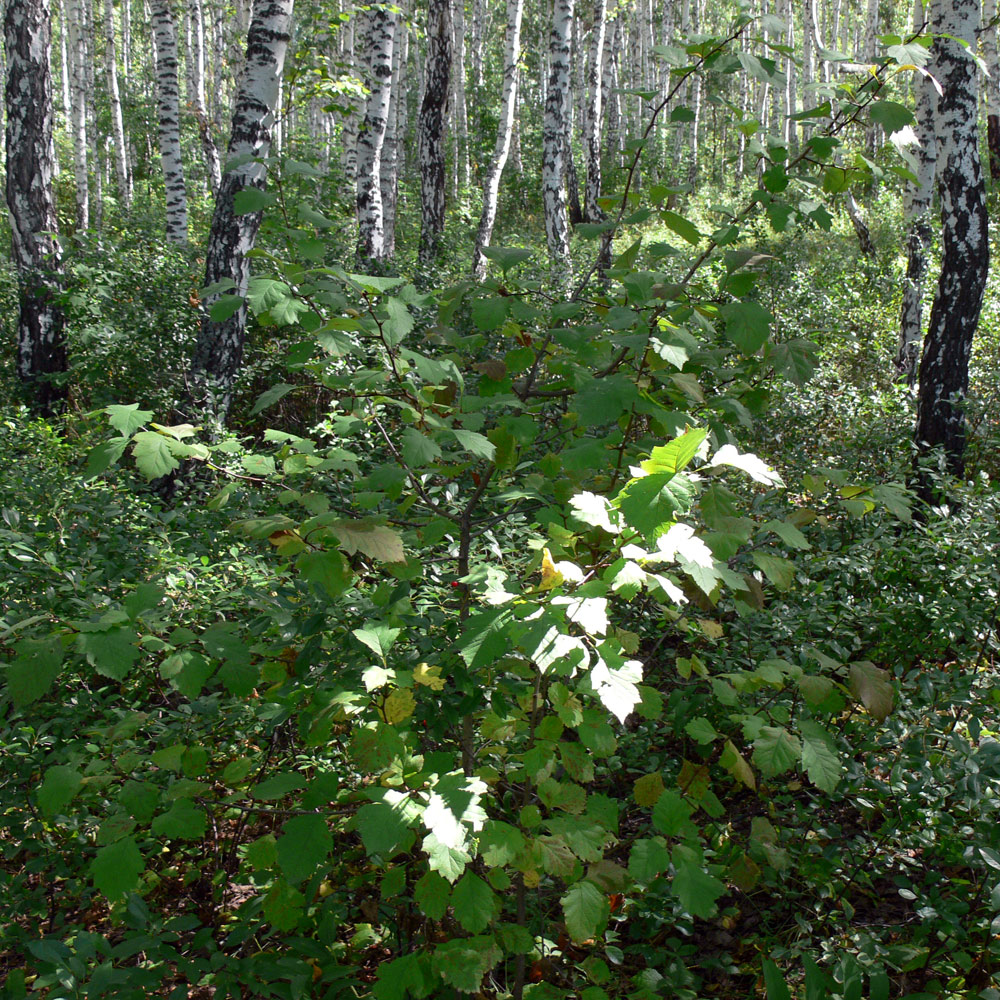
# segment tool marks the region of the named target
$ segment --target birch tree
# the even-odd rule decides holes
[[[558,286],[565,286],[571,276],[571,266],[569,256],[569,233],[565,179],[565,117],[569,95],[570,73],[571,33],[574,11],[574,0],[555,0],[549,47],[550,68],[543,126],[542,188],[546,234],[553,279]]]
[[[177,44],[175,25],[167,0],[150,0],[151,18],[156,56],[156,76],[158,107],[158,134],[166,202],[166,234],[169,241],[182,244],[188,241],[187,201],[180,141],[180,111]]]
[[[985,0],[984,9],[984,26],[982,34],[984,57],[988,77],[984,82],[987,95],[987,144],[989,152],[990,177],[994,183],[1000,181],[1000,53],[998,53],[997,28],[998,9],[997,0]]]
[[[594,0],[594,18],[587,81],[587,107],[584,119],[584,145],[586,161],[586,179],[584,205],[584,219],[589,222],[600,222],[603,218],[603,213],[598,203],[601,187],[601,144],[603,52],[604,54],[607,0]]]
[[[357,142],[357,165],[356,198],[359,233],[357,256],[360,262],[378,262],[385,258],[383,215],[381,192],[381,158],[387,124],[391,89],[394,17],[388,8],[380,5],[370,8],[366,13],[365,47],[367,54],[369,92]]]
[[[124,129],[121,98],[118,83],[118,67],[115,40],[115,25],[113,0],[104,0],[105,54],[105,71],[111,115],[113,152],[118,195],[123,208],[127,212],[130,208],[132,197],[132,180]]]
[[[908,183],[904,196],[904,218],[906,223],[908,262],[904,284],[896,365],[901,376],[911,385],[915,383],[922,342],[922,302],[927,271],[927,257],[932,237],[930,213],[933,195],[937,153],[936,119],[937,95],[933,80],[928,76],[917,72],[914,84],[916,100],[914,135],[910,150],[917,164],[916,181]],[[915,31],[919,31],[924,23],[925,14],[922,0],[914,0],[913,17]],[[935,74],[933,64],[924,67],[929,74]]]
[[[976,65],[972,58],[981,21],[980,0],[935,0],[933,22],[937,76],[942,88],[935,115],[940,183],[943,252],[941,274],[931,312],[919,372],[916,442],[921,455],[940,445],[945,451],[948,471],[958,477],[964,474],[965,423],[961,404],[968,387],[968,367],[973,337],[978,324],[989,264],[988,224],[984,183],[978,148],[978,97]]]
[[[486,273],[486,259],[482,249],[490,245],[496,217],[500,182],[511,148],[521,52],[521,34],[524,0],[507,0],[503,87],[502,92],[500,118],[494,152],[484,183],[483,203],[473,253],[473,270],[477,280],[482,280]]]
[[[440,236],[444,229],[446,200],[445,186],[444,118],[448,100],[450,75],[452,66],[452,45],[451,0],[428,0],[427,13],[427,50],[424,91],[418,118],[418,158],[421,180],[421,230],[418,259],[425,264],[436,256]]]
[[[279,86],[291,32],[294,0],[257,0],[249,27],[244,68],[236,98],[226,164],[218,192],[207,249],[205,285],[213,291],[205,295],[204,314],[191,366],[189,383],[196,408],[220,423],[225,421],[231,402],[232,390],[243,356],[247,310],[245,299],[250,277],[250,257],[262,219],[260,192],[265,188],[266,168],[261,162],[270,150],[272,124],[278,101]]]
[[[83,13],[81,0],[64,0],[67,46],[64,56],[64,71],[69,80],[71,130],[73,147],[76,212],[76,220],[79,228],[86,231],[90,226],[90,199],[86,111],[88,96],[86,81],[86,57]]]
[[[6,111],[6,199],[11,221],[14,262],[18,272],[20,298],[17,331],[17,372],[41,415],[51,415],[66,394],[65,388],[52,381],[51,376],[66,371],[63,313],[56,302],[61,266],[52,184],[55,159],[50,61],[51,25],[48,0],[7,0],[4,29],[7,70],[5,97]]]

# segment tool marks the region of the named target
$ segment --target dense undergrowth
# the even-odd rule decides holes
[[[861,260],[845,228],[754,229],[689,292],[670,287],[683,256],[668,233],[646,230],[644,248],[622,246],[612,292],[576,307],[550,302],[529,251],[497,251],[492,282],[373,280],[294,255],[310,240],[338,241],[336,222],[303,213],[312,229],[292,227],[287,213],[268,246],[275,275],[256,287],[248,373],[226,442],[201,446],[187,429],[155,426],[170,410],[197,322],[195,262],[138,238],[109,261],[99,245],[69,254],[73,392],[67,416],[50,426],[11,404],[0,414],[0,656],[5,662],[0,701],[0,888],[8,921],[0,930],[2,997],[488,996],[605,997],[993,997],[1000,958],[1000,749],[994,664],[1000,583],[993,405],[998,315],[987,307],[978,346],[969,484],[947,484],[948,507],[918,513],[910,494],[912,397],[890,374],[899,292],[898,230],[877,228],[878,260]],[[145,482],[183,457],[200,466],[176,503],[165,508]],[[709,202],[691,215],[709,229]]]

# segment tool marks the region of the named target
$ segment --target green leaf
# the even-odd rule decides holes
[[[51,817],[63,811],[82,786],[84,777],[73,767],[66,765],[56,765],[47,769],[43,780],[37,791],[38,803],[44,815]]]
[[[467,866],[471,861],[471,856],[464,848],[452,847],[442,843],[436,835],[430,832],[424,839],[422,844],[423,850],[428,854],[428,865],[431,870],[439,873],[450,882],[456,881],[464,872]]]
[[[282,879],[277,879],[265,897],[262,908],[264,917],[274,930],[287,932],[295,929],[303,912],[305,899],[301,892],[289,885]]]
[[[754,743],[753,760],[766,778],[774,777],[794,767],[800,761],[802,754],[801,742],[784,728],[764,726]]]
[[[772,531],[780,537],[789,547],[802,550],[810,549],[811,545],[803,533],[794,525],[788,521],[780,521],[773,519],[764,524],[762,528]]]
[[[122,405],[114,404],[105,408],[104,412],[108,414],[111,426],[123,436],[128,437],[148,422],[153,417],[153,411],[140,410],[137,404]]]
[[[494,661],[508,651],[510,643],[510,630],[512,614],[508,608],[497,608],[480,612],[470,616],[459,639],[458,646],[460,654],[470,668],[475,668]]]
[[[658,473],[630,481],[614,501],[628,525],[648,538],[653,538],[664,528],[675,520],[675,516],[688,510],[695,494],[695,486],[684,474]]]
[[[247,187],[235,192],[233,199],[233,214],[238,215],[250,214],[260,211],[275,204],[276,200],[275,194],[256,187]]]
[[[648,886],[658,876],[668,869],[670,862],[670,853],[662,843],[651,839],[640,839],[635,842],[629,855],[628,870],[630,875],[638,882]]]
[[[305,787],[306,782],[301,774],[294,772],[284,772],[273,776],[254,786],[251,793],[253,798],[263,801],[272,801],[281,799],[291,792]]]
[[[388,654],[402,630],[398,628],[393,628],[383,625],[374,625],[364,629],[356,629],[351,632],[358,640],[370,649],[384,662]]]
[[[63,645],[56,636],[43,639],[24,639],[15,645],[16,657],[7,668],[6,675],[8,691],[15,708],[19,709],[46,695],[60,671],[63,655]]]
[[[482,434],[464,429],[454,429],[452,432],[462,449],[469,452],[477,457],[491,461],[495,458],[496,449],[494,444]]]
[[[665,445],[653,449],[648,460],[641,463],[641,468],[646,472],[651,474],[680,472],[692,461],[707,436],[707,430],[700,428],[692,428]]]
[[[696,717],[688,722],[685,726],[685,732],[693,739],[700,744],[707,745],[718,739],[720,735],[711,724],[708,719],[701,717]]]
[[[203,837],[207,826],[207,816],[204,810],[198,807],[188,798],[174,800],[169,810],[154,819],[151,828],[153,833],[168,839],[199,840]]]
[[[493,921],[499,906],[499,901],[494,893],[484,881],[470,871],[466,872],[456,885],[452,893],[452,905],[454,916],[465,930],[473,934],[483,931]]]
[[[183,650],[165,659],[161,665],[161,674],[165,679],[169,679],[172,685],[190,701],[199,697],[206,683],[215,671],[216,665],[200,654],[192,650]]]
[[[174,456],[169,440],[155,431],[142,431],[134,435],[132,454],[138,468],[148,481],[165,476],[179,467],[180,463]]]
[[[584,880],[572,885],[560,901],[568,932],[572,940],[578,944],[594,938],[607,921],[610,909],[606,895],[592,882]]]
[[[353,573],[343,553],[336,549],[308,551],[301,553],[296,560],[296,568],[306,580],[319,586],[332,598],[337,599],[349,588],[353,579]]]
[[[113,628],[105,631],[83,631],[78,634],[76,644],[78,650],[98,673],[115,680],[123,680],[138,659],[140,654],[135,642],[137,637],[131,628]]]
[[[209,317],[212,322],[222,323],[231,318],[241,307],[245,301],[244,296],[232,294],[222,294],[212,302],[209,311]]]
[[[279,383],[262,393],[258,398],[254,406],[250,411],[250,415],[253,416],[277,402],[290,392],[296,388],[293,384]]]
[[[867,661],[861,661],[850,664],[849,683],[851,692],[865,707],[868,712],[877,723],[883,722],[892,710],[894,702],[894,692],[887,672]]]
[[[360,520],[338,521],[332,525],[332,529],[344,551],[349,555],[359,552],[372,559],[387,563],[396,563],[406,561],[402,540],[398,532],[384,525],[376,525]]]
[[[506,299],[498,296],[477,299],[472,302],[471,313],[474,324],[480,330],[484,332],[491,332],[499,328],[505,322],[508,312],[508,303]]]
[[[499,265],[505,274],[514,267],[531,259],[533,251],[524,248],[492,247],[484,247],[482,252],[487,259]]]
[[[669,229],[693,245],[697,245],[703,237],[695,225],[686,218],[672,211],[664,210],[660,214],[662,220]]]
[[[799,730],[802,740],[802,763],[810,780],[823,791],[830,793],[834,791],[841,777],[841,768],[839,756],[833,739],[829,732],[815,721],[804,720],[799,723]]]
[[[140,877],[145,867],[144,861],[138,849],[134,837],[129,836],[99,849],[90,867],[91,876],[95,886],[109,901],[117,901],[138,888]]]
[[[415,839],[415,834],[409,825],[405,812],[384,801],[364,805],[358,811],[354,820],[354,824],[369,855],[379,855],[387,859],[404,850],[409,850]]]
[[[766,992],[766,1000],[791,1000],[791,995],[788,987],[780,971],[774,962],[768,959],[763,959],[763,970]]]
[[[450,904],[452,890],[448,881],[436,871],[428,871],[417,881],[414,887],[414,899],[419,908],[429,919],[438,921],[443,918]]]
[[[757,303],[750,301],[741,301],[731,303],[723,307],[720,312],[725,321],[725,334],[745,356],[750,357],[756,354],[768,340],[773,316]]]
[[[88,482],[118,462],[130,441],[130,437],[117,437],[102,443],[91,450],[88,454],[83,479]]]
[[[437,443],[424,434],[412,427],[407,427],[401,434],[401,450],[404,461],[412,468],[424,466],[431,464],[441,456],[441,449]]]
[[[479,835],[479,850],[485,864],[490,867],[500,867],[513,863],[525,846],[524,836],[517,828],[499,820],[488,820]]]
[[[122,602],[124,610],[133,621],[158,607],[165,595],[164,589],[158,585],[150,583],[140,583]]]
[[[726,887],[722,882],[704,871],[701,865],[686,861],[678,865],[671,885],[672,890],[686,911],[697,917],[708,920],[715,912],[717,899],[726,893]]]
[[[291,818],[284,825],[282,834],[277,841],[277,858],[280,869],[289,882],[293,884],[301,882],[313,875],[317,869],[325,864],[333,848],[333,841],[325,818],[320,815],[304,815]]]
[[[786,591],[792,586],[795,576],[795,568],[793,563],[781,557],[771,555],[761,552],[753,552],[754,563],[762,570],[769,581],[780,591]]]
[[[690,817],[694,808],[675,790],[667,789],[661,795],[653,809],[652,818],[654,827],[661,833],[668,837],[683,836],[690,826]]]
[[[886,133],[890,135],[900,130],[914,121],[914,114],[906,107],[896,102],[888,100],[881,100],[870,104],[869,110],[872,121],[883,126]]]
[[[453,939],[438,945],[433,954],[434,966],[437,973],[445,983],[462,992],[469,993],[478,993],[481,989],[483,978],[501,959],[502,955],[492,936]]]

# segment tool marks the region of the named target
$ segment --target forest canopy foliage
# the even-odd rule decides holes
[[[998,312],[989,273],[985,208],[997,199],[978,162],[977,87],[996,89],[995,3],[943,2],[915,12],[887,3],[637,3],[526,9],[517,1],[326,9],[269,0],[231,11],[213,2],[106,6],[102,51],[98,7],[68,0],[54,26],[55,117],[7,92],[8,144],[51,181],[23,191],[7,176],[15,257],[0,276],[5,317],[0,418],[0,865],[0,998],[577,998],[997,998],[1000,969],[1000,745],[994,665],[1000,604],[997,388]],[[18,30],[50,30],[47,2],[7,0],[9,78],[24,81]]]

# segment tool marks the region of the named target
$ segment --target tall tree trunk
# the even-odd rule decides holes
[[[386,6],[373,6],[366,14],[365,46],[368,66],[368,94],[364,118],[359,130],[358,141],[356,195],[359,232],[357,255],[360,265],[383,261],[385,253],[380,174],[382,154],[390,101],[394,36],[394,16]]]
[[[933,30],[938,37],[935,42],[937,77],[943,88],[937,108],[938,155],[943,235],[942,269],[932,309],[920,367],[916,437],[918,452],[923,455],[938,445],[944,447],[949,472],[959,477],[964,474],[965,423],[961,405],[968,387],[968,367],[973,337],[978,324],[989,264],[988,224],[983,176],[979,157],[977,71],[969,50],[974,51],[982,14],[979,0],[939,0]],[[925,481],[922,492],[928,498],[932,494]]]
[[[234,384],[243,355],[247,312],[245,298],[250,276],[249,252],[253,249],[263,212],[238,212],[234,200],[241,191],[265,187],[266,169],[259,161],[268,155],[271,140],[270,129],[278,101],[279,85],[291,31],[293,0],[257,0],[248,32],[246,59],[236,100],[225,169],[217,198],[207,247],[205,284],[209,287],[230,286],[206,295],[205,310],[190,371],[190,388],[195,406],[210,419],[223,424],[229,411]],[[225,293],[242,297],[237,309],[226,318],[213,319],[212,308]]]
[[[455,154],[455,188],[456,200],[462,199],[463,204],[470,185],[471,170],[470,163],[465,68],[465,35],[464,0],[452,0],[452,15],[454,40],[452,73]]]
[[[104,17],[106,41],[105,56],[105,68],[111,115],[114,161],[118,195],[126,214],[130,209],[132,197],[132,180],[125,139],[121,101],[118,83],[118,71],[115,42],[115,26],[113,0],[104,0]]]
[[[360,116],[357,99],[351,97],[351,110],[344,115],[341,130],[341,167],[344,177],[344,189],[348,196],[348,200],[355,200],[356,193],[358,145],[357,141]],[[357,54],[360,47],[359,29],[363,15],[356,10],[350,15],[345,34],[345,48],[344,53],[345,73],[353,79],[365,74],[358,74],[358,63]]]
[[[918,72],[915,76],[916,107],[915,138],[911,151],[917,163],[916,183],[908,183],[904,197],[904,215],[907,226],[908,265],[904,285],[896,366],[900,374],[911,386],[915,384],[922,343],[922,303],[927,267],[927,257],[932,237],[930,214],[936,165],[936,118],[937,94],[933,81]],[[925,18],[922,0],[914,0],[914,30],[919,31]],[[932,74],[936,72],[932,64],[924,68]]]
[[[484,184],[483,203],[473,254],[473,271],[478,281],[484,279],[486,272],[486,260],[482,249],[490,245],[496,216],[500,181],[511,147],[517,92],[518,70],[521,54],[521,29],[524,5],[524,0],[507,0],[507,18],[501,110],[493,159],[490,164]]]
[[[452,45],[451,0],[428,0],[427,13],[427,50],[424,93],[418,118],[418,154],[421,179],[421,231],[419,249],[419,260],[424,263],[432,261],[436,255],[440,236],[445,226],[445,179],[444,118],[449,92],[449,82],[452,65]]]
[[[188,236],[187,201],[180,142],[180,108],[178,74],[177,40],[174,22],[167,0],[150,0],[151,18],[156,54],[156,76],[158,103],[158,133],[166,203],[166,234],[169,241],[180,244],[186,243]]]
[[[1000,179],[1000,57],[997,40],[997,0],[985,0],[984,9],[984,29],[982,35],[985,62],[989,76],[984,82],[987,94],[987,135],[989,154],[990,177],[995,185]]]
[[[66,396],[66,387],[52,381],[51,376],[67,371],[63,314],[57,303],[61,267],[52,184],[54,161],[52,93],[49,60],[51,28],[48,0],[8,0],[4,23],[7,68],[6,91],[6,197],[12,228],[14,262],[18,271],[20,291],[17,344],[17,372],[36,409],[42,415],[51,415]]]
[[[73,140],[76,207],[76,220],[79,228],[84,231],[90,227],[90,196],[88,162],[87,125],[87,99],[84,18],[81,0],[65,0],[65,15],[68,39],[67,55],[70,81],[71,105],[71,128]]]
[[[393,52],[389,111],[380,174],[380,183],[383,208],[384,252],[387,260],[395,255],[396,210],[398,197],[398,179],[399,151],[403,138],[400,128],[400,107],[405,101],[402,74],[405,66],[407,33],[405,15],[394,15],[395,21],[394,30],[396,41]]]
[[[221,179],[221,170],[218,149],[211,130],[211,123],[206,106],[205,67],[205,38],[203,8],[202,0],[191,0],[189,21],[191,30],[190,52],[191,58],[190,78],[191,84],[190,105],[198,126],[204,159],[209,190],[214,195],[218,190]]]
[[[604,214],[598,203],[601,189],[601,161],[602,81],[603,70],[602,61],[604,50],[607,0],[594,0],[594,22],[587,81],[587,92],[588,105],[584,121],[584,142],[586,161],[586,181],[584,205],[584,219],[588,222],[595,223],[603,220]]]
[[[565,119],[569,95],[571,32],[574,11],[574,0],[555,0],[549,48],[550,70],[544,116],[543,131],[542,189],[547,242],[554,284],[564,289],[571,277],[571,263],[569,255],[569,232],[565,183]]]

